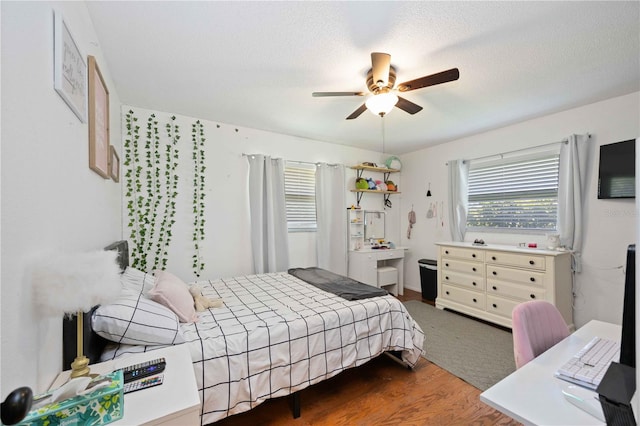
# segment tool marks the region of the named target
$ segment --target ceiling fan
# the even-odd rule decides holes
[[[395,88],[396,72],[394,68],[390,63],[390,55],[386,53],[374,52],[371,54],[372,68],[367,72],[366,82],[368,89],[371,93],[367,101],[346,118],[348,120],[357,118],[367,109],[382,117],[386,114],[395,106],[410,114],[414,114],[420,111],[422,107],[395,94],[394,92],[406,92],[459,79],[459,70],[454,68],[402,83]],[[349,96],[366,96],[367,92],[313,92],[312,97]]]

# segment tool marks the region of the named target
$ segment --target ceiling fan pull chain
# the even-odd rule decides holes
[[[385,128],[384,117],[381,116],[381,121],[382,139],[382,154],[386,153],[385,152]]]

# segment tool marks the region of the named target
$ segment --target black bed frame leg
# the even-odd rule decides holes
[[[292,394],[291,395],[291,407],[294,420],[300,417],[301,408],[300,403],[300,396],[299,391],[297,391]]]

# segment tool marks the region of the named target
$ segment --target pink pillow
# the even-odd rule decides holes
[[[195,310],[193,298],[190,293],[188,287],[184,282],[174,275],[166,271],[157,270],[154,272],[155,278],[155,284],[148,294],[151,299],[171,309],[178,317],[180,321],[185,323],[196,322],[198,318]]]

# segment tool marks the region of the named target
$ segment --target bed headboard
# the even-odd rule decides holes
[[[90,365],[98,362],[103,351],[108,341],[93,332],[91,324],[91,317],[97,306],[89,312],[83,313],[83,353],[90,361]],[[69,370],[71,364],[77,356],[77,320],[75,316],[71,318],[64,317],[63,322],[63,370]],[[129,264],[129,254],[128,243],[125,239],[109,245],[104,250],[114,250],[118,252],[117,261],[123,272]]]

